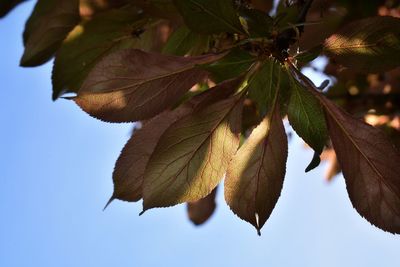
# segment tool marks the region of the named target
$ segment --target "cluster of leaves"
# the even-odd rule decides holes
[[[142,127],[135,132],[122,151],[114,170],[114,192],[111,200],[138,201],[143,199],[143,211],[157,207],[166,207],[187,202],[190,217],[195,224],[202,224],[214,211],[217,186],[225,176],[224,191],[226,201],[234,213],[260,230],[268,219],[280,195],[285,177],[288,143],[283,121],[286,117],[295,131],[316,153],[305,171],[318,167],[324,149],[334,149],[345,178],[350,199],[355,209],[372,224],[390,233],[400,233],[400,155],[383,131],[352,116],[338,105],[346,106],[337,92],[351,93],[354,88],[341,70],[350,70],[353,76],[365,81],[371,74],[389,71],[400,65],[400,19],[392,16],[378,16],[376,11],[383,7],[390,11],[399,7],[395,1],[280,1],[272,12],[273,1],[265,0],[244,1],[222,0],[123,0],[119,1],[95,0],[38,0],[31,17],[27,21],[24,36],[25,51],[21,60],[21,66],[38,66],[55,56],[52,78],[54,100],[67,93],[76,93],[70,98],[91,116],[107,122],[141,122]],[[329,57],[330,73],[337,78],[336,85],[326,92],[326,82],[318,88],[298,70],[323,53]],[[21,1],[3,0],[0,4],[0,12],[2,16]],[[361,117],[371,108],[370,102],[359,104]],[[392,104],[391,116],[396,111]]]

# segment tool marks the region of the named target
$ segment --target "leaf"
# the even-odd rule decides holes
[[[146,168],[143,187],[143,212],[153,207],[166,207],[185,202],[196,201],[208,195],[222,179],[230,160],[238,148],[243,97],[239,96],[234,96],[201,109],[186,117],[175,122],[162,136]]]
[[[314,155],[313,160],[306,169],[307,172],[318,166],[320,161],[319,156],[322,152],[328,140],[328,133],[324,113],[321,105],[317,99],[301,84],[290,75],[289,76],[291,83],[291,94],[288,107],[288,119],[293,128],[300,137],[312,148],[313,148],[317,155]]]
[[[274,107],[257,128],[255,128],[247,140],[239,150],[230,163],[225,180],[225,200],[235,214],[244,220],[254,225],[260,236],[260,230],[271,214],[280,195],[282,188],[286,170],[287,150],[287,138],[278,106],[279,104],[275,103]]]
[[[201,67],[206,70],[210,72],[212,77],[215,82],[220,82],[226,80],[231,79],[240,75],[248,70],[255,61],[257,59],[247,52],[243,50],[239,49],[232,49],[227,55],[219,60],[209,64],[203,65]]]
[[[20,65],[26,67],[31,67],[43,64],[49,60],[54,54],[70,31],[71,31],[80,20],[79,11],[79,0],[62,0],[58,1],[52,0],[39,0],[36,5],[32,14],[26,24],[24,34],[24,40],[25,48],[24,53],[21,59]]]
[[[194,202],[190,202],[187,204],[187,208],[189,219],[196,225],[200,225],[204,223],[211,217],[215,210],[216,206],[215,198],[216,196],[217,186],[210,194],[203,198],[199,200]]]
[[[239,10],[240,16],[240,20],[243,27],[248,34],[251,38],[255,38],[270,37],[272,29],[273,23],[273,19],[266,13],[262,11],[255,9],[242,8]]]
[[[380,16],[356,21],[349,24],[344,28],[327,39],[324,44],[324,51],[338,62],[343,65],[358,71],[367,72],[383,72],[391,69],[400,66],[400,18]]]
[[[326,110],[329,133],[336,153],[345,178],[348,192],[353,205],[358,212],[369,221],[376,226],[386,231],[399,234],[400,228],[400,156],[393,146],[382,131],[352,117],[336,106],[328,100],[322,100]]]
[[[281,68],[279,64],[273,60],[267,60],[262,66],[258,72],[250,79],[249,84],[249,98],[256,102],[262,116],[264,116],[273,105],[274,98],[276,94],[276,89],[280,86],[281,74]]]
[[[227,97],[233,93],[235,87],[239,85],[238,79],[225,82],[194,97],[176,109],[165,111],[149,121],[140,129],[135,132],[122,151],[116,163],[113,174],[114,188],[113,196],[111,198],[110,202],[114,199],[118,199],[126,201],[139,201],[142,197],[142,190],[143,178],[146,166],[161,136],[175,121],[188,115],[200,106],[212,104]]]
[[[2,18],[6,16],[11,10],[19,4],[25,1],[26,0],[3,0],[1,1],[0,2],[0,18]]]
[[[354,208],[365,218],[374,225],[386,231],[399,234],[400,230],[400,154],[390,142],[382,131],[364,122],[354,118],[325,97],[321,93],[317,92],[315,86],[297,71],[297,75],[302,79],[309,89],[321,102],[324,107],[328,125],[329,134],[345,179],[349,196]]]
[[[163,50],[163,53],[182,56],[186,55],[190,55],[194,56],[199,55],[209,50],[209,46],[210,36],[206,35],[195,33],[183,25],[174,32],[170,37]]]
[[[244,33],[232,0],[221,0],[217,1],[213,0],[174,0],[174,2],[189,28],[196,32],[210,34],[225,32],[234,33]]]
[[[138,13],[139,9],[125,8],[122,9],[112,10],[97,15],[91,20],[84,22],[79,25],[70,33],[57,53],[55,58],[52,76],[53,88],[53,99],[58,98],[62,93],[69,92],[78,92],[84,80],[94,66],[103,58],[110,53],[121,50],[125,48],[134,48],[143,47],[143,43],[148,47],[146,40],[142,35],[138,37],[132,33],[143,28],[149,20],[146,16]]]
[[[135,49],[129,49],[116,52],[103,58],[90,72],[74,100],[83,110],[92,116],[105,121],[114,122],[127,122],[148,119],[158,114],[175,103],[195,84],[201,81],[207,76],[207,72],[196,67],[197,64],[202,64],[216,60],[224,55],[208,55],[197,57],[177,57],[145,52]]]

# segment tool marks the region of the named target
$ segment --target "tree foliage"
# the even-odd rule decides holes
[[[319,165],[321,160],[330,159],[332,164],[328,176],[332,176],[342,170],[351,202],[360,215],[379,228],[392,233],[400,233],[400,155],[397,149],[400,143],[399,95],[400,85],[400,1],[376,0],[372,1],[316,0],[278,1],[274,9],[273,0],[121,0],[117,1],[105,0],[38,0],[27,22],[23,36],[25,50],[20,62],[21,66],[32,67],[40,65],[55,57],[52,78],[54,100],[61,97],[73,100],[81,109],[97,119],[113,123],[141,121],[142,127],[136,130],[121,152],[113,173],[114,191],[110,202],[115,199],[134,202],[143,199],[143,211],[157,207],[166,207],[187,202],[190,219],[196,224],[204,223],[214,212],[217,187],[224,178],[225,201],[237,216],[253,225],[259,232],[270,216],[279,198],[284,182],[288,149],[288,141],[283,121],[287,119],[295,131],[316,153],[305,171],[310,171]],[[322,71],[335,80],[328,89],[326,81],[318,88],[299,70],[319,56],[326,56],[328,63]],[[0,17],[4,16],[22,1],[2,0],[0,4]]]

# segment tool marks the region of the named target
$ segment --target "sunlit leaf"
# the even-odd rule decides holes
[[[201,81],[207,76],[206,72],[195,65],[214,61],[224,55],[208,55],[197,57],[177,57],[145,52],[135,49],[128,49],[116,52],[102,59],[90,72],[74,100],[82,109],[94,117],[111,122],[123,122],[134,121],[151,118],[172,105],[195,84]]]
[[[233,0],[217,0],[219,1],[211,0],[174,0],[174,2],[184,19],[188,27],[194,31],[202,33],[209,33],[209,34],[225,32],[236,33],[242,33],[244,32],[233,4]]]
[[[216,203],[215,201],[217,189],[216,187],[210,194],[203,198],[199,200],[192,202],[187,203],[187,208],[189,219],[196,225],[200,225],[204,223],[211,217],[214,212],[216,207]]]
[[[149,121],[145,123],[143,127],[135,132],[122,151],[116,163],[113,175],[114,187],[114,191],[111,200],[118,199],[126,201],[139,201],[142,197],[142,185],[146,166],[161,136],[175,121],[188,115],[200,106],[209,105],[225,98],[232,94],[234,90],[239,84],[239,80],[230,80],[206,91],[194,97],[176,109],[165,111]]]
[[[68,34],[76,25],[79,21],[79,0],[62,0],[58,1],[54,0],[39,0],[37,3],[33,12],[26,24],[24,35],[25,50],[20,62],[21,66],[27,67],[40,65],[48,61],[52,57]]]
[[[143,189],[143,211],[155,207],[166,207],[185,202],[196,201],[208,195],[222,179],[230,160],[238,148],[243,97],[239,95],[224,100],[198,110],[174,123],[162,136],[146,168]]]
[[[149,48],[146,36],[148,31],[136,36],[134,31],[141,30],[149,20],[146,16],[140,14],[138,9],[131,8],[123,9],[113,10],[99,14],[92,19],[77,26],[68,36],[61,47],[56,54],[52,75],[53,89],[53,99],[58,98],[62,93],[69,92],[77,92],[81,86],[83,81],[94,66],[98,62],[107,55],[113,52],[127,48]]]
[[[365,19],[353,22],[346,26],[341,30],[334,34],[325,41],[324,49],[327,54],[333,57],[336,61],[345,66],[357,70],[367,72],[381,72],[389,70],[400,65],[400,18],[380,16]]]
[[[287,139],[281,116],[279,111],[277,99],[273,107],[258,127],[254,129],[250,136],[239,150],[230,163],[225,180],[225,197],[226,201],[234,213],[244,220],[252,224],[257,230],[259,234],[262,227],[271,214],[281,193],[286,170],[287,150]]]

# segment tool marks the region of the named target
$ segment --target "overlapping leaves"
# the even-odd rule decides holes
[[[293,5],[285,7],[282,0],[274,19],[266,14],[270,9],[273,1],[183,0],[118,1],[87,14],[79,10],[80,1],[67,1],[39,0],[26,24],[24,35],[25,50],[21,62],[21,66],[35,66],[45,63],[56,54],[53,72],[53,99],[67,92],[77,93],[72,99],[85,111],[95,118],[110,122],[125,122],[142,121],[143,127],[135,132],[122,151],[113,172],[114,192],[111,200],[137,201],[143,198],[143,211],[157,207],[166,207],[187,202],[190,219],[197,225],[206,221],[214,211],[217,186],[225,176],[224,192],[226,201],[234,213],[260,230],[270,216],[282,190],[285,174],[288,146],[283,120],[286,115],[294,130],[316,153],[307,171],[319,165],[319,157],[330,137],[344,175],[351,202],[360,214],[373,224],[386,231],[400,234],[400,156],[382,132],[348,114],[325,97],[296,67],[286,49],[297,37],[284,35],[289,33],[302,34],[304,20],[298,26],[299,8]],[[297,55],[298,61],[307,62],[323,52],[341,64],[358,72],[382,72],[400,65],[400,25],[398,17],[373,17],[351,23],[314,48]],[[0,17],[4,15],[21,1],[0,1]],[[254,121],[242,128],[242,114],[252,114]],[[244,144],[239,148],[240,139]]]

